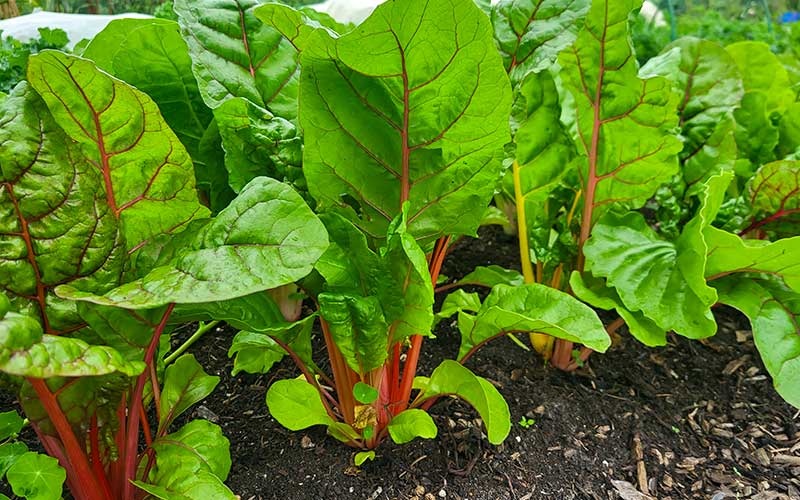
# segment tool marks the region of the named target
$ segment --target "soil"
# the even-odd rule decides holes
[[[226,355],[233,332],[224,328],[205,336],[192,350],[208,372],[222,377],[216,392],[195,409],[194,416],[216,420],[230,440],[233,465],[227,484],[244,500],[289,499],[427,500],[644,499],[800,499],[800,413],[777,396],[755,350],[746,319],[729,309],[716,310],[720,332],[706,343],[691,342],[673,335],[667,347],[648,350],[623,332],[620,341],[606,355],[593,355],[583,370],[569,375],[545,366],[541,359],[503,338],[488,345],[468,362],[469,368],[493,382],[508,400],[514,424],[508,440],[501,446],[490,446],[475,421],[477,413],[455,399],[440,400],[431,410],[440,430],[439,438],[398,446],[388,443],[377,450],[377,458],[359,468],[353,466],[354,451],[327,436],[321,427],[297,433],[282,428],[268,414],[264,397],[271,382],[298,374],[292,363],[285,361],[268,374],[230,376],[232,362]],[[448,258],[443,273],[452,277],[462,276],[478,265],[495,264],[516,267],[515,239],[492,227],[483,231],[481,240],[462,240]],[[425,340],[419,374],[428,374],[442,359],[455,357],[460,339],[451,322],[440,325],[435,339]]]

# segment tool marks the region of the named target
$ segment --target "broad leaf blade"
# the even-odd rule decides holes
[[[242,97],[278,116],[294,121],[297,116],[298,76],[297,51],[278,32],[264,24],[254,16],[254,10],[261,2],[254,0],[175,0],[174,9],[178,16],[182,34],[189,48],[194,70],[204,100],[210,109],[215,109],[231,98]]]
[[[589,10],[590,0],[500,0],[491,8],[491,15],[495,37],[503,58],[504,64],[514,84],[519,83],[529,72],[538,72],[551,66],[561,51],[569,46],[576,39],[578,28],[577,23]]]
[[[57,284],[69,283],[103,293],[117,285],[123,272],[125,249],[118,222],[105,199],[102,175],[84,156],[53,120],[45,104],[26,83],[21,83],[4,102],[0,127],[0,205],[5,215],[0,223],[0,230],[5,234],[0,259],[0,285],[19,311],[40,317],[45,333],[61,333],[81,328],[85,323],[78,316],[74,305],[61,300],[51,292]]]
[[[797,235],[800,224],[800,161],[779,161],[766,164],[761,167],[749,183],[749,201],[752,208],[752,223],[744,230],[745,234],[755,230],[762,230],[770,232],[782,237]]]
[[[405,444],[417,438],[429,439],[433,439],[437,436],[438,430],[431,416],[425,411],[418,409],[408,409],[394,416],[388,425],[388,431],[393,441],[397,444]]]
[[[301,97],[303,108],[300,121],[305,134],[304,169],[311,193],[322,210],[337,210],[377,240],[384,237],[405,201],[409,201],[408,231],[424,245],[444,235],[475,233],[501,171],[502,146],[508,142],[508,119],[511,96],[509,83],[493,43],[489,21],[471,0],[448,0],[434,3],[423,0],[389,1],[379,6],[371,16],[355,30],[334,40],[329,35],[314,37],[314,48],[302,52]]]
[[[155,236],[179,231],[193,219],[205,216],[208,212],[198,201],[194,183],[194,173],[190,157],[178,139],[163,119],[156,104],[144,93],[102,72],[88,60],[53,51],[45,51],[29,59],[28,77],[32,87],[42,96],[57,122],[71,139],[79,143],[91,164],[101,172],[108,205],[113,214],[121,220],[127,248],[131,252],[146,244]]]
[[[298,194],[288,186],[268,178],[260,177],[250,182],[231,205],[197,231],[185,248],[180,249],[168,264],[156,268],[142,279],[124,285],[101,297],[67,287],[61,287],[58,293],[64,297],[132,309],[145,309],[173,303],[194,304],[228,300],[281,286],[305,277],[328,246],[327,236],[324,227]]]
[[[565,87],[574,98],[577,121],[577,141],[580,153],[587,156],[580,169],[584,195],[584,217],[594,221],[613,206],[639,208],[651,197],[658,187],[677,173],[678,165],[675,155],[682,149],[681,143],[671,132],[677,124],[677,97],[666,79],[658,77],[644,80],[638,77],[638,65],[634,56],[628,32],[629,14],[641,6],[643,0],[601,0],[593,2],[583,28],[574,44],[559,55]]]
[[[61,498],[63,484],[66,478],[66,472],[58,463],[56,459],[45,455],[32,452],[28,452],[21,456],[8,471],[6,476],[15,495],[30,500],[57,500]]]

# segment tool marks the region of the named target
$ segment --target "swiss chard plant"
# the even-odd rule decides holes
[[[292,187],[262,176],[249,182],[231,204],[212,218],[198,198],[191,158],[148,95],[102,71],[89,60],[49,50],[30,58],[27,78],[4,100],[0,117],[0,202],[2,209],[0,272],[0,370],[17,381],[21,405],[48,454],[57,459],[65,471],[67,486],[75,499],[189,498],[235,498],[223,483],[231,464],[226,440],[217,425],[198,419],[173,429],[175,420],[214,389],[219,379],[206,375],[191,354],[173,358],[166,364],[171,325],[224,308],[305,277],[328,245],[324,227]],[[59,498],[55,489],[42,498]]]
[[[667,79],[640,77],[628,33],[629,18],[641,2],[582,1],[545,2],[529,0],[506,0],[492,7],[496,43],[514,87],[514,105],[511,116],[513,143],[507,150],[509,170],[502,184],[499,203],[513,207],[519,241],[522,275],[493,268],[480,268],[460,282],[446,287],[466,284],[492,286],[500,282],[509,284],[536,283],[571,292],[569,273],[586,269],[584,248],[601,217],[610,211],[641,208],[662,184],[670,180],[679,167],[675,156],[682,145],[674,133],[678,100]],[[536,330],[531,336],[533,346],[558,369],[576,370],[596,346],[606,349],[610,337],[604,332],[585,336],[585,342]],[[449,297],[446,306],[463,301],[462,295]],[[622,319],[609,324],[609,332],[621,326]],[[627,315],[629,326],[638,320]]]
[[[365,22],[346,34],[339,34],[333,25],[281,5],[262,5],[251,12],[266,24],[253,30],[278,30],[295,60],[299,61],[299,111],[296,118],[304,134],[303,171],[310,195],[330,236],[330,246],[300,286],[316,308],[312,315],[290,323],[276,314],[255,314],[248,303],[223,318],[241,330],[231,348],[236,371],[264,372],[286,353],[295,361],[303,376],[274,383],[268,391],[267,404],[273,416],[292,431],[324,424],[332,436],[359,449],[370,450],[389,437],[398,443],[436,436],[436,426],[425,410],[439,397],[456,394],[474,406],[482,416],[490,443],[501,443],[510,430],[509,409],[495,387],[456,361],[445,360],[427,377],[416,376],[424,337],[432,337],[434,288],[452,236],[475,234],[502,172],[503,146],[509,141],[508,118],[512,98],[509,82],[493,43],[491,23],[471,0],[436,2],[391,0],[380,6]],[[463,335],[462,350],[465,355],[495,336],[517,332],[545,331],[604,349],[604,340],[592,344],[591,337],[606,338],[595,313],[566,294],[534,284],[523,287],[498,286],[476,309],[462,308],[458,318]],[[310,337],[317,320],[325,343],[330,374],[322,370],[311,357]],[[130,306],[133,296],[125,290],[90,299],[96,302]],[[237,56],[240,68],[234,69],[245,80],[258,79],[258,68]],[[186,24],[192,16],[178,4],[175,8]],[[242,11],[231,23],[249,19],[250,11]],[[209,37],[204,50],[217,50]],[[196,75],[203,68],[195,55]],[[374,455],[366,450],[359,461]]]

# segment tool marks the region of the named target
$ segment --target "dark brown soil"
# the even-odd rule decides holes
[[[278,425],[266,411],[265,395],[270,382],[297,374],[292,364],[285,362],[267,375],[230,377],[232,362],[226,355],[233,333],[225,330],[208,335],[192,350],[208,372],[222,377],[216,392],[195,411],[195,416],[217,420],[230,440],[233,467],[227,484],[243,499],[356,499],[360,500],[415,499],[529,500],[542,499],[648,499],[639,492],[645,488],[654,499],[800,499],[800,412],[783,402],[773,389],[753,345],[747,321],[729,309],[718,310],[720,333],[706,344],[673,337],[667,347],[655,350],[643,347],[623,332],[622,341],[605,355],[594,355],[582,373],[566,374],[544,366],[541,359],[502,339],[486,347],[467,363],[472,370],[494,382],[509,402],[514,426],[504,446],[489,446],[474,423],[475,411],[456,400],[442,400],[431,409],[440,430],[439,439],[398,446],[389,443],[379,448],[376,460],[356,469],[352,463],[354,451],[326,436],[323,428],[293,434]],[[480,240],[463,240],[449,258],[443,273],[455,278],[480,265],[491,263],[516,266],[515,240],[489,228]],[[419,374],[428,374],[442,359],[455,357],[459,339],[453,324],[442,324],[435,339],[426,341]],[[524,417],[533,421],[528,427],[518,424]]]

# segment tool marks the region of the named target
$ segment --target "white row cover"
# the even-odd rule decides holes
[[[53,28],[60,28],[66,32],[70,40],[69,49],[84,38],[92,38],[114,19],[129,17],[138,18],[146,18],[151,16],[134,13],[127,13],[115,15],[97,15],[67,14],[40,11],[27,15],[0,21],[0,29],[4,36],[11,36],[22,41],[26,41],[38,37],[38,28],[42,27]],[[381,4],[384,0],[325,0],[327,1],[311,6],[320,11],[328,13],[340,22],[359,23],[368,17],[377,5]],[[644,2],[641,14],[658,25],[665,25],[664,14],[649,0]],[[492,0],[492,4],[496,4],[499,0]]]
[[[21,41],[26,41],[39,37],[38,28],[58,28],[66,31],[69,41],[67,47],[71,48],[82,39],[91,39],[106,27],[113,19],[128,18],[148,18],[153,16],[135,13],[126,13],[115,15],[96,15],[70,14],[40,11],[30,14],[0,21],[0,29],[3,37],[10,36]]]

